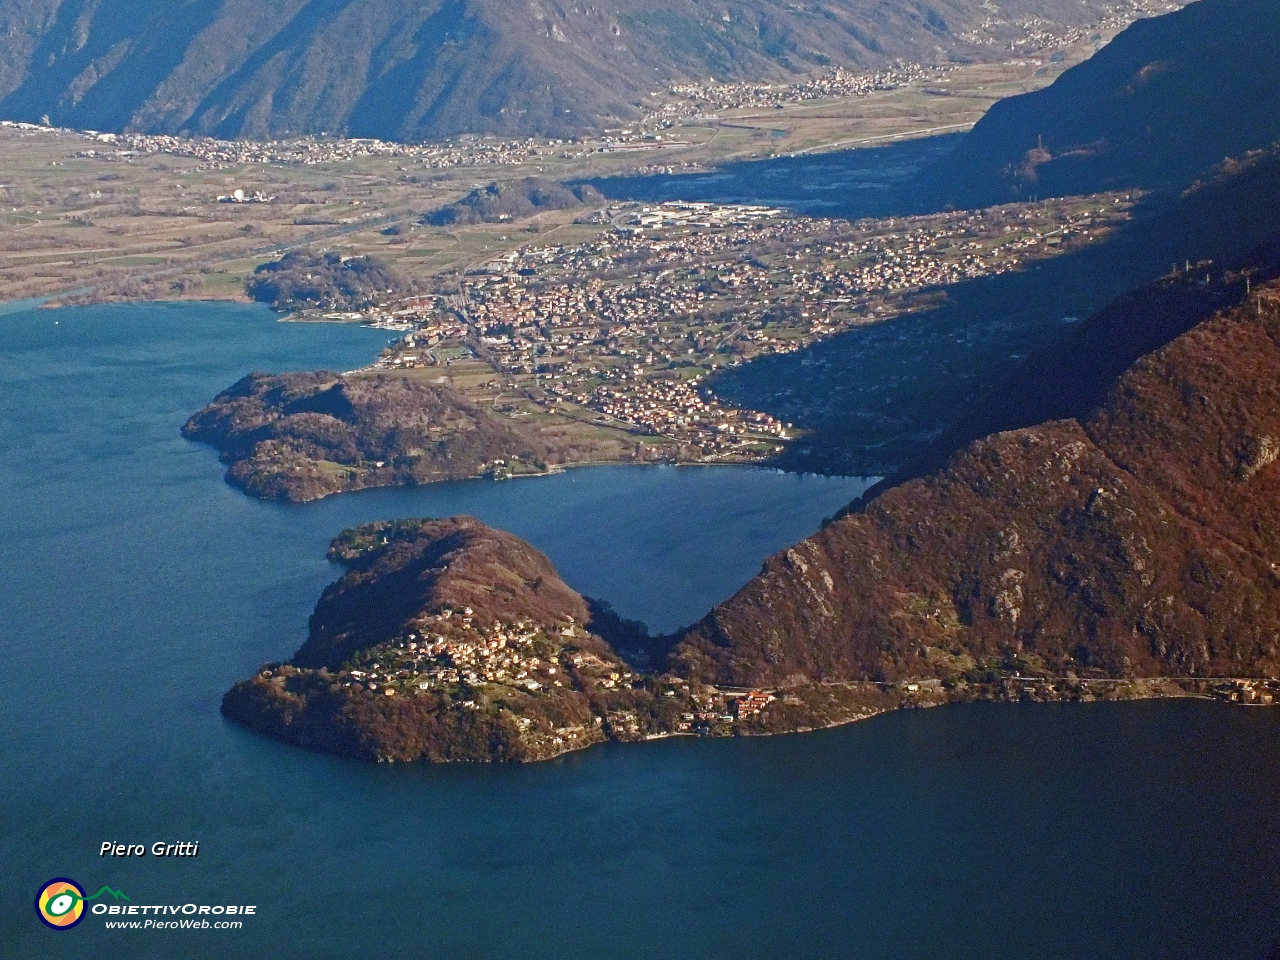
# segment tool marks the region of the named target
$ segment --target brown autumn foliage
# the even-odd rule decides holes
[[[573,687],[505,694],[482,709],[459,709],[464,690],[387,698],[338,681],[331,671],[358,652],[388,641],[424,612],[470,607],[477,624],[526,618],[543,623],[591,621],[589,606],[532,546],[468,517],[375,524],[339,536],[331,554],[349,563],[348,573],[324,593],[294,664],[263,672],[229,690],[222,709],[228,716],[293,743],[364,757],[397,760],[537,760],[608,738],[626,740],[672,730],[690,700],[659,689],[704,690],[704,683],[780,690],[771,709],[739,725],[739,733],[781,732],[845,722],[886,709],[979,697],[1017,699],[1016,669],[1031,672],[1041,699],[1180,694],[1188,689],[1161,679],[1135,690],[1081,690],[1077,678],[1280,677],[1280,508],[1280,279],[1248,289],[1240,271],[1208,276],[1204,267],[1127,296],[1091,319],[1057,370],[1032,362],[1023,379],[1040,369],[1051,407],[1095,403],[1089,413],[989,435],[964,446],[939,469],[895,487],[830,523],[820,533],[769,559],[755,580],[679,637],[663,675],[625,689],[607,690],[575,675]],[[1184,331],[1105,381],[1099,370],[1120,370],[1139,342]],[[545,734],[572,727],[586,732],[571,745],[521,733],[526,721]],[[574,642],[610,663],[620,662],[604,641],[587,635]],[[917,683],[875,688],[840,683],[867,681]],[[1200,310],[1223,304],[1208,320],[1189,326]]]
[[[561,579],[548,559],[525,541],[465,515],[442,520],[425,520],[412,538],[397,539],[352,561],[348,572],[324,591],[312,615],[309,636],[292,661],[299,666],[338,668],[358,650],[377,645],[421,613],[471,608],[477,627],[523,619],[550,624],[570,620],[584,625],[590,617],[587,603]]]
[[[289,665],[274,665],[239,683],[225,694],[221,710],[228,718],[296,745],[368,759],[395,761],[517,761],[542,759],[612,737],[627,738],[628,732],[612,732],[604,721],[619,709],[655,715],[659,706],[678,711],[676,704],[657,704],[647,689],[604,689],[576,668],[564,672],[571,685],[544,688],[535,693],[512,687],[482,692],[464,684],[451,691],[406,691],[391,697],[352,683],[342,666],[420,627],[421,619],[446,611],[463,612],[478,629],[522,620],[545,626],[551,634],[559,624],[586,625],[592,616],[587,601],[563,582],[548,559],[526,542],[465,515],[446,519],[374,523],[336,537],[329,555],[346,563],[349,570],[324,592],[311,619],[309,636]],[[606,642],[576,628],[570,646],[617,670],[626,668]],[[567,727],[578,731],[570,743],[554,735]]]
[[[1245,299],[1241,280],[1236,305],[1139,360],[1113,384],[1094,414],[989,436],[965,447],[938,471],[890,490],[767,562],[759,576],[686,633],[672,655],[672,667],[694,678],[739,684],[781,685],[817,680],[953,677],[987,658],[1021,658],[1059,675],[1158,676],[1276,676],[1280,671],[1280,576],[1272,560],[1280,551],[1280,332],[1280,284],[1271,284]],[[1130,310],[1143,310],[1143,297],[1130,297]]]
[[[184,424],[183,436],[214,445],[229,465],[227,481],[258,497],[296,501],[312,500],[335,492],[381,486],[405,485],[478,476],[495,460],[516,458],[543,463],[550,454],[542,442],[479,407],[450,388],[392,376],[348,377],[328,371],[276,374],[251,373],[220,394]]]

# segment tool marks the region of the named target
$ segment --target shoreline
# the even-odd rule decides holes
[[[1123,703],[1150,700],[1193,700],[1218,703],[1230,707],[1249,707],[1280,708],[1280,699],[1270,703],[1238,703],[1208,694],[1189,691],[1178,692],[1166,691],[1109,697],[1065,698],[1041,700],[1009,699],[993,696],[960,697],[930,701],[907,702],[815,726],[780,730],[756,730],[746,729],[724,734],[702,734],[685,731],[674,731],[648,735],[637,740],[615,740],[620,744],[652,742],[675,738],[718,739],[779,737],[800,735],[845,727],[880,716],[906,710],[931,709],[963,704],[986,703],[1013,706],[1063,703],[1072,704]],[[579,753],[597,744],[592,743],[576,747],[550,757],[525,761],[521,763],[538,763],[572,753]],[[1122,679],[1098,680],[1088,682],[1120,683],[1132,682]],[[1157,678],[1167,682],[1187,681],[1183,678]],[[1140,678],[1147,681],[1155,678]]]
[[[620,460],[593,460],[551,465],[546,471],[496,477],[489,473],[480,473],[465,477],[443,478],[420,483],[396,483],[374,484],[330,491],[317,496],[300,499],[288,497],[260,497],[231,482],[225,474],[224,481],[250,499],[266,503],[274,502],[294,506],[302,506],[345,494],[355,494],[376,490],[427,488],[444,483],[461,483],[486,480],[496,483],[522,479],[543,479],[575,470],[602,467],[671,467],[757,469],[801,477],[816,477],[867,482],[864,492],[883,480],[882,476],[861,476],[852,474],[826,473],[810,470],[793,470],[762,461],[641,461]],[[208,442],[188,439],[188,442],[211,446]]]
[[[0,315],[38,309],[51,310],[86,308],[102,306],[185,305],[234,303],[249,306],[259,303],[244,296],[215,296],[159,298],[148,297],[138,298],[113,298],[83,303],[63,303],[61,298],[75,295],[76,291],[60,291],[52,294],[42,294],[31,297],[0,301]],[[264,304],[259,304],[267,309],[272,309]]]
[[[785,729],[764,729],[744,724],[723,732],[703,732],[672,730],[633,736],[592,738],[549,753],[541,751],[524,759],[514,760],[466,758],[462,759],[397,761],[383,756],[351,758],[367,762],[413,767],[418,765],[470,763],[526,765],[546,762],[571,754],[580,753],[600,744],[615,743],[621,745],[653,742],[679,738],[720,740],[738,738],[791,736],[836,729],[899,711],[931,709],[961,704],[986,703],[1007,705],[1067,703],[1074,704],[1117,703],[1150,700],[1193,700],[1245,707],[1280,708],[1280,695],[1269,702],[1238,702],[1203,691],[1181,689],[1178,684],[1238,684],[1261,685],[1280,693],[1280,680],[1265,678],[1159,678],[1090,678],[1083,683],[1126,684],[1136,683],[1152,685],[1145,688],[1120,691],[1111,696],[1091,696],[1085,689],[1082,696],[1037,697],[1007,695],[1002,683],[967,687],[958,695],[918,698],[908,693],[897,703],[877,708],[864,705],[851,714],[812,725],[800,725]],[[806,685],[810,689],[839,684],[849,690],[873,688],[881,693],[904,692],[899,688],[915,681],[901,681],[888,685],[893,691],[883,690],[886,684],[870,681],[835,681]],[[271,732],[228,716],[229,720],[288,746],[338,756],[347,755],[309,743],[287,740]],[[1058,682],[1071,682],[1064,678],[1054,678]]]

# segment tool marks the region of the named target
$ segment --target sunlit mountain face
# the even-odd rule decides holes
[[[637,117],[647,95],[684,80],[791,80],[832,65],[873,68],[901,60],[992,59],[1045,28],[1094,24],[1114,6],[1097,0],[1014,0],[998,5],[967,0],[848,0],[811,6],[754,0],[708,5],[688,0],[622,0],[606,7],[498,0],[440,0],[416,5],[393,0],[228,0],[206,3],[153,0],[9,0],[0,9],[0,117],[105,130],[188,131],[225,137],[269,137],[324,132],[407,140],[457,133],[568,133]]]

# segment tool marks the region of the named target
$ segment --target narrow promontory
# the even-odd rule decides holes
[[[1280,281],[1254,282],[1277,272],[1270,254],[1244,270],[1179,272],[1093,316],[1077,342],[1099,348],[1061,350],[1062,363],[1099,367],[1132,348],[1123,331],[1181,328],[1163,312],[1188,302],[1229,304],[1127,367],[1087,415],[994,434],[965,445],[940,468],[852,507],[814,536],[772,557],[743,589],[679,636],[650,642],[649,657],[669,648],[662,671],[641,676],[592,630],[592,606],[560,579],[549,561],[528,544],[470,518],[385,522],[345,532],[330,550],[349,570],[319,599],[306,641],[290,663],[269,665],[225,695],[226,716],[295,744],[383,760],[539,760],[599,742],[681,734],[732,735],[800,731],[847,722],[895,708],[978,699],[1081,700],[1196,695],[1264,705],[1280,698]]]
[[[332,542],[329,557],[348,566],[345,574],[324,591],[311,619],[308,638],[290,661],[264,665],[256,675],[235,685],[223,698],[222,713],[236,722],[300,746],[381,761],[529,761],[546,759],[608,740],[631,741],[681,734],[769,733],[823,726],[865,717],[902,704],[911,694],[870,684],[778,692],[722,689],[669,673],[643,675],[624,662],[596,629],[636,642],[642,626],[618,618],[604,605],[590,602],[564,583],[546,557],[524,541],[465,516],[439,520],[414,519],[375,523],[343,532]]]

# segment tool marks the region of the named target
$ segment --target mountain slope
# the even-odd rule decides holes
[[[932,440],[915,448],[880,490],[937,469],[962,446],[989,434],[1030,426],[1049,420],[1088,417],[1103,401],[1112,382],[1142,356],[1169,343],[1239,297],[1236,288],[1204,283],[1176,283],[1144,288],[1121,296],[1063,337],[1033,352],[1010,376],[992,384],[959,421]],[[1153,214],[1135,223],[1114,241],[1084,254],[1076,264],[1065,258],[1053,264],[1033,294],[1044,298],[1045,291],[1068,286],[1070,279],[1052,268],[1063,267],[1074,274],[1134,283],[1170,265],[1196,279],[1220,273],[1224,264],[1246,264],[1261,276],[1280,273],[1280,250],[1274,244],[1274,211],[1280,207],[1280,149],[1270,149],[1233,160],[1177,198],[1159,205]]]
[[[1247,294],[1244,276],[1218,274],[1212,282],[1236,292],[1236,305],[1144,357],[1110,385],[1103,405],[1084,420],[1062,420],[984,438],[966,447],[936,472],[893,489],[766,563],[760,575],[686,634],[672,654],[672,668],[691,678],[750,685],[916,677],[951,679],[993,662],[1051,675],[1160,676],[1276,676],[1280,668],[1280,466],[1280,283]],[[1159,321],[1171,285],[1204,283],[1199,274],[1166,279],[1113,316],[1113,331]]]
[[[875,66],[900,58],[931,62],[947,55],[981,56],[1024,34],[1019,23],[1034,17],[1071,24],[1094,22],[1110,6],[1098,0],[1008,0],[995,18],[976,0],[843,0],[819,6],[760,0],[708,5],[692,0],[623,0],[609,8],[500,0],[429,0],[420,4],[382,0],[0,0],[0,116],[107,130],[187,131],[226,137],[267,137],[322,132],[407,140],[460,132],[570,132],[637,115],[637,103],[673,80],[782,78],[832,62]]]
[[[964,204],[983,205],[1020,197],[1080,194],[1112,189],[1182,187],[1211,165],[1280,139],[1280,116],[1274,109],[1274,92],[1280,82],[1280,7],[1271,0],[1199,0],[1177,12],[1134,23],[1094,57],[1069,70],[1043,90],[1000,101],[978,123],[934,174],[939,198]]]
[[[221,711],[232,720],[294,744],[370,759],[405,761],[540,760],[610,739],[639,739],[660,723],[669,728],[685,705],[631,685],[631,672],[604,641],[583,629],[591,614],[587,602],[563,582],[548,559],[529,544],[468,516],[437,520],[405,520],[350,529],[334,541],[329,555],[346,563],[348,572],[325,590],[310,621],[309,637],[289,664],[270,664],[226,693]]]
[[[348,572],[324,591],[311,618],[309,636],[292,660],[297,667],[339,669],[359,650],[372,647],[410,629],[408,625],[425,610],[434,614],[444,609],[473,610],[472,621],[479,629],[527,618],[546,624],[589,621],[590,613],[586,601],[563,582],[548,559],[524,541],[466,516],[444,520],[400,521],[408,530],[374,537],[368,547],[347,561]]]

